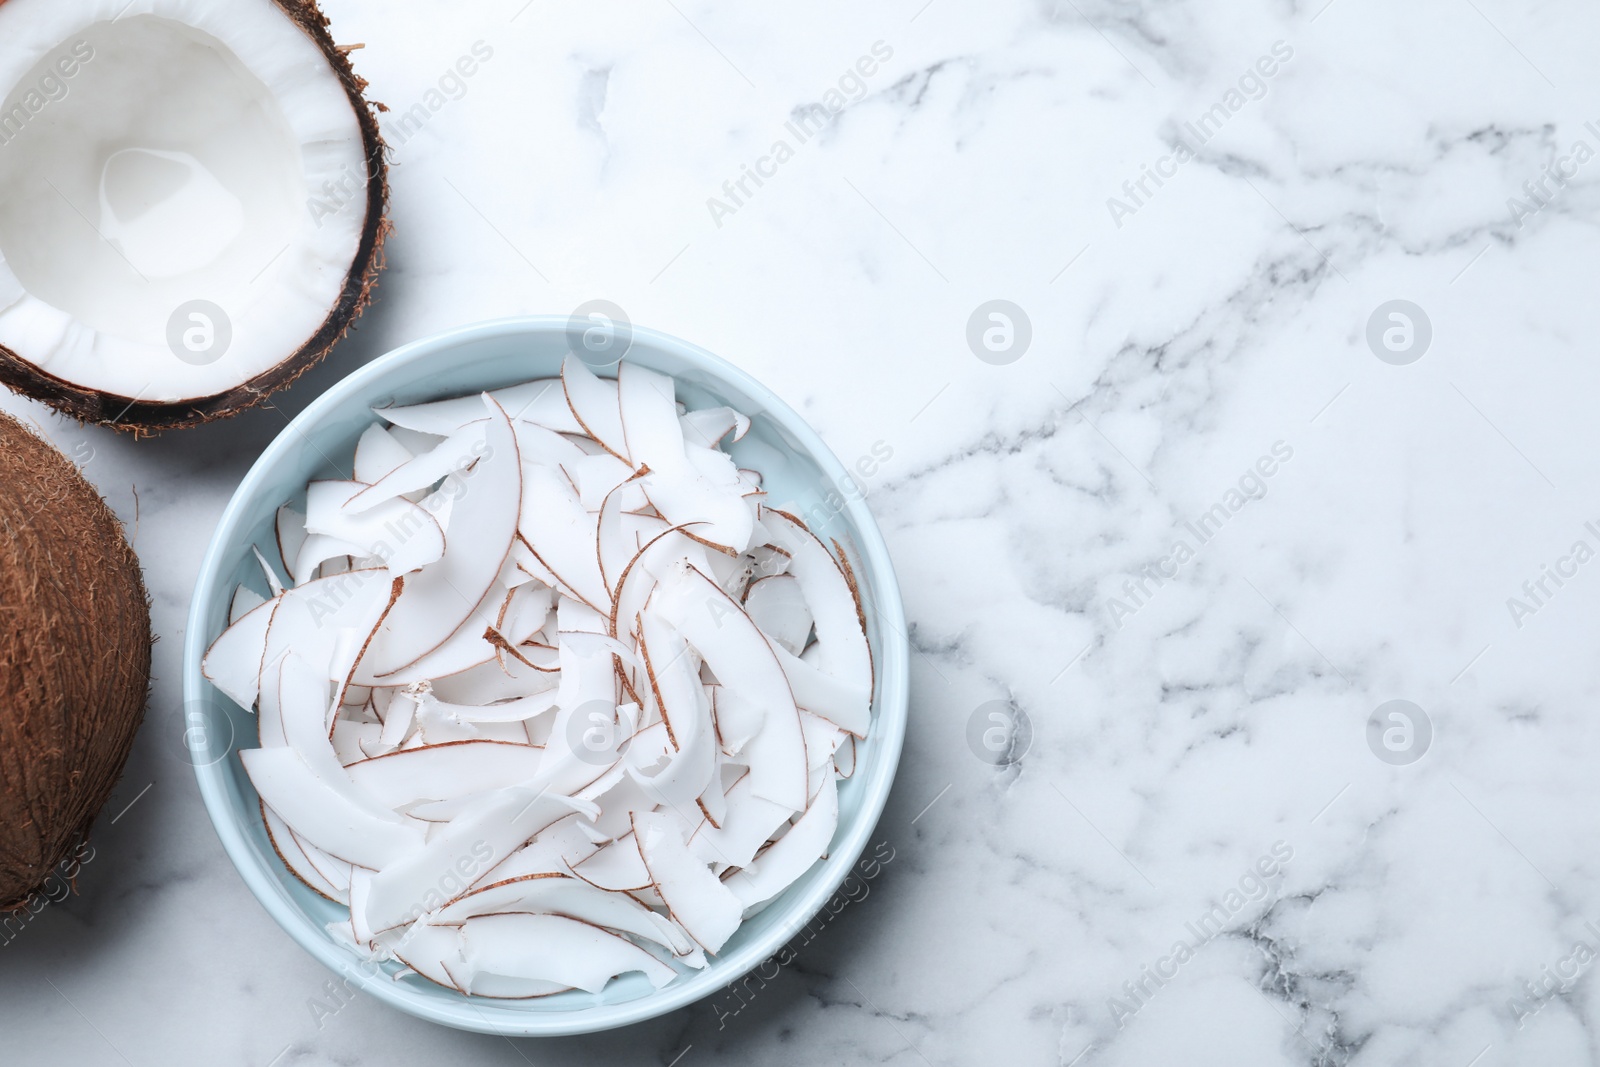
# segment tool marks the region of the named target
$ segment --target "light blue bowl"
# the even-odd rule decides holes
[[[599,995],[572,992],[526,1002],[466,997],[413,976],[394,980],[395,965],[374,968],[328,935],[324,925],[348,913],[300,884],[273,851],[259,813],[258,799],[235,750],[255,746],[255,718],[232,704],[201,677],[200,663],[207,646],[224,629],[231,594],[239,582],[263,588],[252,544],[274,559],[273,519],[277,506],[302,496],[308,480],[333,474],[330,458],[346,464],[375,404],[416,402],[477,391],[556,374],[567,349],[567,319],[546,316],[502,320],[465,327],[401,347],[344,378],[306,408],[267,448],[234,494],[211,541],[194,592],[184,646],[185,707],[218,717],[188,735],[201,793],[222,843],[257,900],[300,945],[352,985],[414,1016],[466,1030],[503,1035],[565,1035],[609,1029],[650,1018],[689,1004],[738,980],[790,940],[836,892],[861,854],[887,800],[907,726],[909,653],[903,609],[886,545],[851,477],[814,431],[784,402],[739,369],[700,348],[659,332],[635,327],[628,359],[675,377],[690,407],[724,403],[752,416],[752,431],[730,449],[741,465],[761,470],[773,503],[794,502],[819,536],[839,538],[853,553],[876,664],[873,726],[858,752],[855,774],[839,786],[840,822],[829,856],[742,927],[704,971],[686,974],[657,992],[637,973],[614,981]]]

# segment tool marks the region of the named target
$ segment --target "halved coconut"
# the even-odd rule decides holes
[[[322,358],[369,302],[381,260],[387,187],[382,141],[359,79],[331,38],[314,0],[6,0],[0,9],[0,275],[0,381],[69,415],[139,434],[214,420],[259,403]]]

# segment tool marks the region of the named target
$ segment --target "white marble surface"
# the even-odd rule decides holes
[[[144,443],[66,424],[27,404],[131,524],[154,597],[158,681],[145,729],[72,899],[47,909],[0,950],[0,1058],[8,1063],[247,1064],[971,1064],[1588,1064],[1600,1057],[1600,874],[1596,640],[1600,563],[1561,563],[1600,513],[1596,426],[1600,162],[1588,162],[1539,209],[1521,188],[1581,141],[1600,151],[1599,12],[1575,0],[1495,1],[950,0],[758,5],[329,0],[326,8],[377,98],[405,111],[480,40],[494,56],[396,152],[390,268],[357,334],[270,410]],[[882,442],[893,454],[866,486],[900,568],[915,645],[913,728],[880,835],[896,855],[870,890],[736,1017],[707,1003],[621,1033],[540,1043],[455,1034],[358,998],[326,1019],[325,973],[265,916],[222,853],[179,753],[179,637],[199,557],[227,497],[259,449],[322,387],[398,343],[476,318],[570,309],[597,296],[743,364],[806,413],[847,464]],[[843,111],[719,221],[707,205],[880,40],[892,53]],[[994,297],[1026,309],[1034,339],[1011,365],[980,362],[964,341],[968,315]],[[1024,710],[1035,735],[1021,762],[997,771],[968,748],[968,719],[993,699]],[[1434,736],[1419,762],[1391,766],[1368,748],[1367,717],[1391,698],[1424,708]],[[1368,349],[1368,316],[1392,298],[1420,304],[1434,334],[1420,361],[1391,366]],[[1277,443],[1292,454],[1247,502],[1228,494]],[[1226,95],[1278,41],[1293,52],[1255,94]],[[1577,572],[1534,602],[1521,589],[1547,565]],[[1134,202],[1120,187],[1158,164],[1172,176]],[[1224,522],[1204,544],[1184,525],[1220,501]],[[1220,127],[1202,144],[1184,127],[1221,102]],[[1182,142],[1199,153],[1178,166],[1160,162]]]

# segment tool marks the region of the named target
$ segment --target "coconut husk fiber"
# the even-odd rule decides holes
[[[121,774],[147,701],[151,659],[149,606],[138,562],[119,521],[67,457],[12,418],[0,412],[0,914],[23,906],[85,834]]]

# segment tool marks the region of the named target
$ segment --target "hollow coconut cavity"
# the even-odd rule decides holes
[[[0,229],[0,381],[69,415],[137,433],[210,421],[258,403],[321,358],[368,303],[380,264],[387,190],[382,140],[347,57],[333,44],[317,6],[307,0],[0,0]]]

